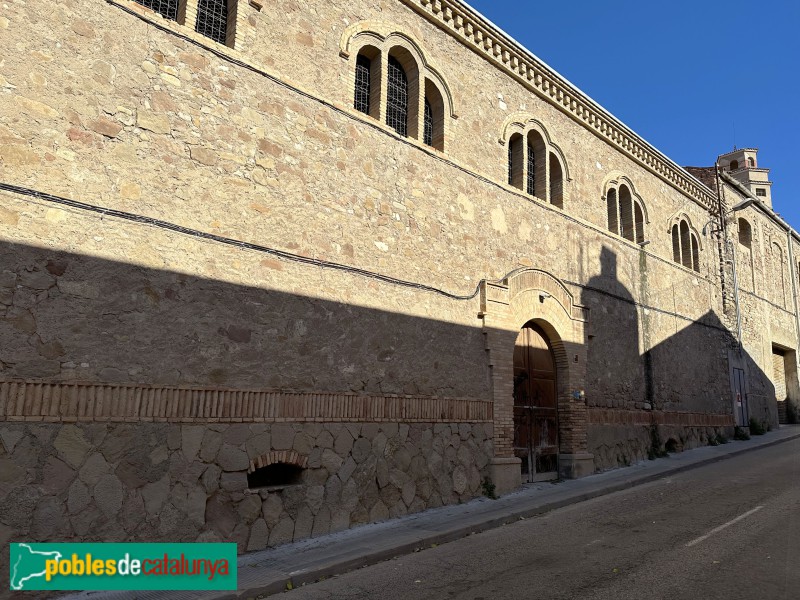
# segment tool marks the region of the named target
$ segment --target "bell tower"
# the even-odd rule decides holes
[[[757,148],[743,148],[721,155],[718,159],[719,167],[741,183],[770,208],[772,208],[771,189],[772,183],[769,179],[769,169],[758,167]]]

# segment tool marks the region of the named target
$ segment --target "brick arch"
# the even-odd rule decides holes
[[[515,488],[521,483],[520,462],[513,454],[513,351],[519,332],[526,323],[533,321],[547,334],[556,360],[559,419],[559,463],[562,476],[573,477],[589,474],[594,471],[593,456],[587,453],[587,440],[586,436],[587,410],[583,395],[587,355],[586,343],[588,332],[589,310],[577,303],[564,284],[551,274],[540,269],[522,269],[512,273],[500,282],[483,282],[481,286],[481,312],[490,366],[494,421],[494,458],[492,464],[492,478],[501,493]]]
[[[271,451],[263,454],[251,460],[247,472],[251,473],[258,469],[274,464],[279,463],[293,465],[305,469],[308,465],[308,457],[300,454],[293,450],[283,450],[281,451]]]

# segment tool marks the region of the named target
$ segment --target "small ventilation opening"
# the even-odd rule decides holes
[[[665,443],[665,448],[666,452],[671,453],[681,452],[681,447],[677,440],[671,438]]]
[[[249,488],[282,487],[299,484],[302,476],[303,468],[296,465],[278,462],[256,469],[247,475],[248,485]]]

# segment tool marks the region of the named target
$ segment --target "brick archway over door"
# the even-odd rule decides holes
[[[481,314],[490,364],[494,422],[494,458],[492,462],[492,479],[499,493],[505,493],[521,486],[521,462],[513,454],[513,352],[518,333],[526,323],[533,321],[549,336],[556,362],[559,423],[559,474],[565,478],[580,477],[594,472],[593,456],[587,452],[587,410],[582,393],[584,389],[587,351],[586,343],[589,315],[588,309],[575,303],[573,296],[557,278],[545,271],[534,269],[522,269],[512,273],[500,282],[483,282],[481,289]]]

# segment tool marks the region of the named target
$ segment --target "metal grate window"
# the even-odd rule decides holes
[[[513,186],[513,174],[514,170],[513,159],[513,149],[511,141],[509,141],[508,146],[508,184]]]
[[[423,140],[426,145],[433,146],[433,112],[432,107],[426,96],[424,103],[424,138]]]
[[[386,123],[402,136],[408,136],[408,80],[402,66],[396,58],[390,55],[388,59],[387,82],[387,104]]]
[[[177,20],[178,8],[179,0],[135,0],[137,3],[158,13],[165,18],[171,20]]]
[[[197,17],[195,29],[199,33],[219,43],[226,44],[227,15],[228,17],[227,0],[198,0],[197,9]]]
[[[528,148],[527,167],[527,193],[535,196],[535,153],[532,145],[528,143],[527,150]]]
[[[354,104],[354,108],[359,111],[366,114],[370,114],[370,81],[371,61],[365,56],[361,54],[357,56],[355,78]]]

